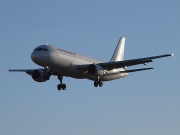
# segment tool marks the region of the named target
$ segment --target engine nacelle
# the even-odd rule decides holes
[[[93,64],[92,64],[90,65],[89,65],[88,69],[88,73],[92,75],[95,75],[100,76],[104,74],[104,70],[101,66]]]
[[[41,70],[34,70],[32,73],[32,77],[34,81],[39,82],[44,82],[48,80],[49,80],[49,76],[47,75],[48,74]]]

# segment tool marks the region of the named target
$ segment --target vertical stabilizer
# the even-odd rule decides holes
[[[117,45],[113,55],[110,61],[112,62],[117,61],[122,61],[124,59],[124,55],[125,43],[125,38],[124,37],[120,37],[119,41]]]

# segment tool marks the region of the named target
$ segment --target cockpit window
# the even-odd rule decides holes
[[[47,48],[43,48],[43,51],[48,51],[48,49]]]
[[[38,48],[37,51],[42,51],[42,48]]]
[[[33,51],[50,51],[46,48],[37,48]]]

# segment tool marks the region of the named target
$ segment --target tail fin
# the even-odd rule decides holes
[[[110,62],[119,61],[123,61],[124,57],[125,42],[125,38],[124,37],[120,37],[119,41],[117,45],[113,55],[110,61]]]

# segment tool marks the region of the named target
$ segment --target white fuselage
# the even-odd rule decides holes
[[[53,46],[47,45],[43,45],[39,46],[33,51],[31,55],[31,59],[37,64],[43,67],[48,67],[56,71],[60,74],[64,76],[67,76],[79,79],[83,79],[86,78],[91,80],[95,80],[96,78],[96,76],[91,75],[87,73],[84,73],[78,69],[78,65],[92,64],[103,63],[105,63],[103,61],[95,59],[82,55],[72,52],[66,51],[62,49],[57,48]],[[125,70],[121,68],[120,68],[118,69],[114,69],[107,72],[109,73],[105,73],[101,76],[99,76],[102,81],[107,81],[116,79],[124,77],[128,75],[128,73],[123,73],[119,72]]]

